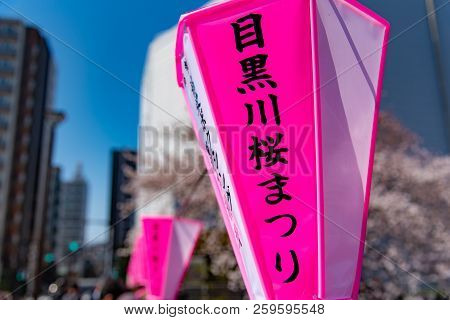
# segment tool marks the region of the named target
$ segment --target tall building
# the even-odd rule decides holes
[[[136,151],[124,149],[126,150],[114,150],[112,153],[112,166],[110,212],[110,251],[110,263],[112,267],[117,267],[117,262],[119,258],[120,254],[119,250],[127,247],[126,241],[129,232],[132,228],[134,224],[134,208],[125,208],[132,200],[132,196],[131,191],[127,189],[127,186],[130,182],[130,176],[126,174],[126,170],[136,170]]]
[[[48,203],[45,230],[44,228],[43,251],[44,258],[49,264],[55,260],[55,253],[57,242],[58,227],[58,223],[60,215],[61,207],[61,190],[62,186],[61,175],[61,169],[58,167],[52,167],[50,173],[49,184]]]
[[[60,216],[61,204],[61,189],[62,185],[61,176],[61,169],[55,166],[50,169],[48,188],[48,202],[43,232],[41,253],[40,255],[41,267],[39,271],[46,270],[46,272],[42,274],[42,279],[43,285],[47,286],[54,281],[56,274],[56,268],[54,265],[56,256],[55,255],[57,242],[58,226],[58,220]]]
[[[15,284],[5,283],[5,273],[10,277],[15,277],[15,268],[18,272],[18,261],[5,261],[6,255],[5,251],[14,245],[18,246],[19,242],[19,235],[16,231],[16,236],[7,243],[5,240],[7,231],[7,210],[9,203],[10,178],[12,170],[17,117],[21,86],[23,56],[24,54],[26,28],[18,21],[0,20],[0,68],[1,72],[0,83],[0,90],[1,94],[0,99],[0,254],[1,261],[0,266],[1,286],[8,288]],[[14,223],[9,222],[9,227],[19,228],[19,222]]]
[[[7,289],[13,289],[25,281],[35,266],[29,264],[34,255],[38,254],[39,240],[43,230],[43,219],[47,203],[47,193],[48,171],[50,166],[54,131],[56,125],[64,116],[53,111],[52,104],[54,69],[51,55],[46,41],[37,29],[25,26],[21,21],[0,19],[0,281],[1,286]]]
[[[58,219],[56,251],[56,261],[58,261],[58,273],[65,274],[71,272],[80,273],[82,266],[81,256],[78,251],[84,242],[87,201],[87,194],[88,188],[87,183],[83,175],[81,166],[78,167],[72,180],[62,183],[61,194],[61,201],[60,214]],[[70,254],[68,258],[65,257]]]

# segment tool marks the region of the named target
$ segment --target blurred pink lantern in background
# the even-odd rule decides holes
[[[129,265],[127,275],[127,283],[130,287],[138,285],[145,286],[147,294],[147,299],[175,299],[183,277],[187,269],[202,228],[202,224],[195,220],[173,217],[153,217],[143,217],[141,221],[142,225],[143,233],[137,240],[134,246]]]

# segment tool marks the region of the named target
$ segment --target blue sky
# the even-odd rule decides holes
[[[139,106],[139,95],[134,91],[104,71],[99,66],[107,70],[135,89],[139,91],[141,78],[147,47],[156,34],[176,24],[181,14],[200,6],[204,0],[125,1],[85,0],[70,1],[54,0],[0,0],[0,17],[17,17],[27,24],[39,26],[50,45],[57,69],[57,77],[55,97],[55,108],[65,111],[67,118],[57,131],[54,155],[54,162],[62,167],[64,178],[71,178],[78,163],[82,163],[85,174],[89,184],[88,219],[90,223],[87,229],[87,238],[91,239],[104,231],[109,211],[110,153],[113,148],[131,147],[136,149]]]

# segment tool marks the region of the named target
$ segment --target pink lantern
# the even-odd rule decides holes
[[[183,17],[179,25],[176,56],[179,86],[183,87],[195,129],[244,281],[251,299],[348,299],[357,297],[365,232],[379,100],[388,29],[388,23],[354,1],[329,0],[234,0],[207,7]]]
[[[146,264],[146,260],[144,256],[145,252],[144,247],[144,240],[142,235],[137,237],[133,246],[128,265],[126,282],[128,287],[131,288],[139,286],[145,286],[147,276],[146,272],[147,268]]]
[[[130,260],[127,277],[127,284],[140,284],[146,286],[147,296],[148,299],[175,299],[177,293],[184,275],[189,265],[195,246],[200,234],[202,226],[200,222],[193,220],[168,216],[155,217],[144,217],[142,220],[143,234],[137,241]]]

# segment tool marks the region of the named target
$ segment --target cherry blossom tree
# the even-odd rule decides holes
[[[419,145],[420,141],[391,116],[382,112],[379,121],[367,234],[360,295],[361,299],[433,299],[446,297],[450,287],[450,235],[448,231],[450,226],[450,157],[434,155]],[[204,278],[205,285],[218,279],[226,279],[228,289],[243,293],[244,287],[215,198],[213,190],[206,172],[198,148],[194,148],[195,152],[189,154],[195,160],[165,155],[164,164],[159,171],[148,175],[130,174],[136,176],[130,188],[136,190],[145,189],[153,191],[148,194],[156,194],[170,187],[177,202],[176,214],[206,221],[206,226],[196,251],[196,255],[204,266],[207,274]],[[195,144],[193,133],[189,133],[189,143]],[[186,161],[193,166],[179,170]],[[125,211],[131,209],[124,205]]]

